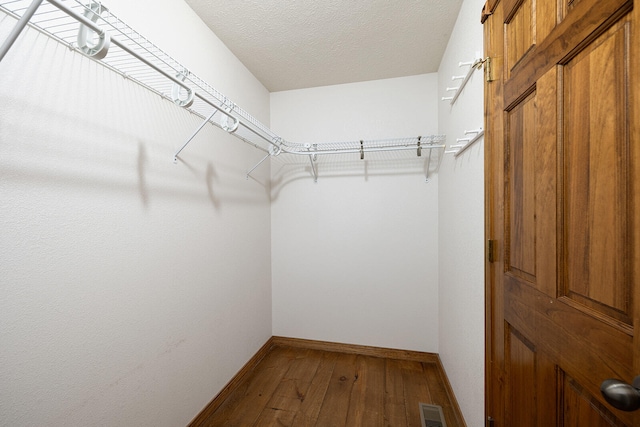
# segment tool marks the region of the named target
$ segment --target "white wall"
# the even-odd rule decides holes
[[[198,125],[200,119],[33,30],[28,30],[0,64],[0,229],[0,426],[136,425],[159,426],[186,425],[271,335],[271,292],[269,167],[265,165],[254,173],[255,180],[245,180],[245,172],[263,154],[210,125],[184,150],[180,164],[172,164],[173,152]],[[167,0],[137,1],[109,0],[112,11],[267,124],[269,120],[269,94],[182,1]],[[0,40],[4,40],[15,20],[0,15]]]
[[[309,159],[289,160],[279,157],[272,163],[272,227],[273,331],[274,335],[434,352],[438,351],[438,240],[437,217],[438,177],[425,184],[424,156],[420,158],[413,151],[403,154],[393,153],[367,154],[363,162],[357,154],[334,157],[320,156],[317,164],[319,179],[315,184],[311,174]],[[281,92],[271,93],[271,122],[273,130],[288,140],[307,143],[429,135],[437,133],[437,74]]]
[[[439,172],[439,254],[440,302],[439,353],[468,426],[484,426],[484,204],[483,139],[457,158],[452,155],[445,156]],[[459,68],[458,63],[481,57],[483,49],[483,31],[479,20],[484,0],[464,0],[458,19],[439,69],[439,96],[447,96],[446,87],[456,86],[461,81],[451,82],[451,75],[465,75],[468,68]],[[439,102],[439,130],[447,135],[449,144],[455,144],[456,138],[463,138],[465,130],[477,129],[483,126],[483,75],[481,71],[476,71],[453,107],[447,102]]]

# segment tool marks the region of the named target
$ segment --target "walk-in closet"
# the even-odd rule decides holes
[[[449,427],[484,424],[484,86],[489,64],[483,55],[482,0],[278,2],[235,2],[188,0],[0,0],[0,243],[0,426],[320,425],[423,425],[430,416],[447,418]]]

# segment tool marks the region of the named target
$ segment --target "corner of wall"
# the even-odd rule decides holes
[[[484,189],[483,139],[456,158],[451,154],[446,154],[440,167],[438,204],[439,208],[439,354],[468,425],[484,425]],[[485,0],[464,0],[452,34],[438,71],[439,101],[439,132],[447,135],[447,145],[457,145],[456,139],[468,137],[464,132],[481,128],[484,120],[483,83],[482,71],[475,71],[453,106],[447,101],[440,101],[441,97],[449,97],[453,92],[446,89],[460,85],[460,80],[452,80],[452,76],[466,75],[468,67],[459,67],[459,63],[473,61],[481,57],[483,49],[483,30],[478,17]]]

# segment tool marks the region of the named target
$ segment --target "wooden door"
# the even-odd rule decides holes
[[[625,412],[608,405],[599,391],[603,379],[618,378],[630,383],[640,372],[640,116],[639,102],[640,6],[631,0],[489,0],[484,10],[486,55],[491,58],[490,82],[486,83],[486,238],[495,241],[492,261],[487,261],[486,323],[487,413],[495,427],[560,426],[640,426],[640,412]]]

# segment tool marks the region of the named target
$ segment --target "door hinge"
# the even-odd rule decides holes
[[[491,82],[495,80],[493,76],[492,58],[490,57],[486,57],[484,61],[484,71],[486,82]]]
[[[489,239],[490,240],[487,240],[486,252],[487,260],[488,262],[492,263],[496,261],[497,242],[498,241]]]
[[[492,417],[488,417],[486,423],[486,427],[494,427],[495,425],[494,419]]]

